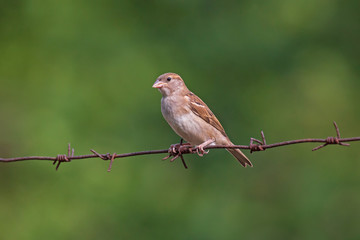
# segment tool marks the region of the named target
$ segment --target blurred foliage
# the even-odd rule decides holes
[[[205,1],[124,0],[120,1],[58,1],[15,0],[0,2],[0,156],[7,157],[38,155],[54,155],[66,152],[66,143],[72,142],[76,154],[87,154],[92,147],[100,152],[125,152],[165,148],[179,140],[160,114],[160,93],[151,87],[157,76],[165,72],[180,73],[190,89],[202,98],[216,114],[234,143],[247,144],[250,137],[259,137],[259,131],[264,129],[268,142],[310,137],[325,137],[335,134],[331,121],[337,121],[344,137],[359,136],[360,68],[360,2],[335,0]],[[309,150],[316,145],[307,144],[278,148],[250,155],[255,167],[244,169],[225,151],[213,150],[206,157],[186,156],[190,170],[184,170],[180,161],[172,164],[160,161],[162,156],[145,156],[114,161],[112,173],[105,172],[109,163],[98,159],[77,161],[62,165],[57,173],[50,162],[32,161],[0,165],[0,226],[1,239],[265,239],[360,239],[360,231],[357,224],[360,217],[360,162],[359,143],[353,143],[351,147],[330,146],[314,153]]]

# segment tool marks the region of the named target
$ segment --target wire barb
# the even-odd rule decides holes
[[[110,160],[111,158],[110,154],[109,153],[102,155],[96,152],[95,150],[91,149],[90,151],[95,155],[103,160]]]
[[[181,154],[180,156],[183,164],[185,168],[185,169],[189,169],[188,168],[184,159],[183,155]]]
[[[113,153],[113,154],[110,161],[109,167],[107,171],[110,172],[112,167],[112,164],[115,158],[116,154],[117,153]]]
[[[57,161],[57,164],[55,168],[56,172],[57,171],[59,167],[62,162],[69,162],[72,160],[68,158],[75,156],[74,155],[74,149],[72,149],[72,154],[71,151],[71,145],[72,144],[68,143],[68,155],[62,154],[57,155],[56,159],[53,161],[53,165],[55,165]]]
[[[265,136],[263,131],[261,131],[261,133],[262,141],[259,140],[254,138],[250,138],[250,143],[249,145],[250,153],[257,151],[263,151],[267,149],[263,147],[266,145],[266,141]],[[252,142],[255,142],[259,144],[255,144]]]
[[[341,140],[340,131],[338,126],[335,121],[333,122],[337,135],[337,137],[333,137],[331,136],[326,138],[325,143],[312,149],[312,151],[315,151],[320,149],[330,144],[336,144],[344,146],[350,146],[350,144],[346,143],[342,143]]]

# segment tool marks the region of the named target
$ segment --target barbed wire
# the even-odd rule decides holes
[[[165,160],[171,157],[170,162],[171,162],[180,157],[185,168],[188,168],[183,157],[184,154],[192,154],[197,153],[196,148],[187,143],[182,143],[182,139],[179,144],[171,145],[170,149],[155,150],[143,151],[119,154],[114,153],[98,154],[94,149],[89,150],[94,154],[74,156],[74,148],[71,148],[70,142],[68,145],[68,151],[67,155],[63,154],[60,154],[55,157],[45,156],[33,156],[9,158],[0,158],[0,161],[5,163],[10,162],[33,160],[48,160],[53,161],[54,166],[56,164],[56,169],[57,171],[61,163],[65,162],[69,162],[72,160],[76,160],[94,158],[99,158],[103,160],[110,160],[108,171],[110,172],[114,159],[143,155],[157,154],[168,153],[168,155],[162,159]],[[266,142],[265,136],[263,131],[261,131],[261,135],[262,141],[251,137],[249,145],[216,145],[204,147],[204,149],[216,149],[227,148],[246,149],[250,150],[250,153],[257,151],[263,151],[270,148],[303,143],[323,143],[323,144],[312,149],[312,151],[318,150],[328,145],[333,144],[344,146],[348,146],[351,145],[345,142],[360,141],[360,137],[341,138],[339,129],[335,121],[333,122],[336,132],[336,137],[331,136],[324,139],[314,138],[300,139],[268,144]]]

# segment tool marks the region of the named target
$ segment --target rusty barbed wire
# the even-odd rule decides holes
[[[143,151],[119,154],[113,153],[112,155],[108,153],[104,154],[98,154],[94,149],[89,150],[94,154],[74,156],[74,148],[71,148],[70,142],[68,145],[68,155],[60,154],[55,157],[41,156],[34,156],[10,158],[0,158],[0,162],[13,162],[31,160],[48,160],[53,161],[53,165],[57,163],[56,168],[57,171],[61,163],[65,162],[69,162],[72,160],[76,160],[92,158],[99,158],[103,160],[110,160],[108,171],[110,171],[115,158],[122,158],[135,156],[168,153],[168,155],[162,159],[165,160],[171,157],[170,162],[171,162],[180,157],[185,168],[188,168],[183,157],[184,154],[192,154],[196,153],[196,148],[187,143],[183,143],[181,139],[180,144],[173,145],[168,149]],[[246,149],[250,150],[250,153],[257,151],[263,151],[270,148],[303,143],[323,143],[323,144],[312,149],[312,151],[318,150],[328,145],[334,145],[349,146],[350,144],[344,142],[360,141],[360,137],[341,138],[339,129],[335,121],[333,123],[337,134],[336,137],[330,136],[324,139],[312,138],[293,140],[280,142],[271,144],[267,144],[263,130],[261,133],[262,141],[251,137],[249,145],[217,145],[204,147],[204,149],[236,148],[241,149]]]

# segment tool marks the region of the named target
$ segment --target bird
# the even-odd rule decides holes
[[[161,111],[163,116],[170,126],[179,136],[190,144],[196,147],[197,152],[201,157],[206,152],[203,147],[214,145],[234,145],[230,140],[220,122],[206,104],[201,99],[188,89],[183,80],[177,73],[164,73],[158,77],[152,87],[158,89],[162,95],[161,104]],[[239,149],[231,148],[226,148],[226,150],[236,158],[242,166],[253,166],[251,162]]]

